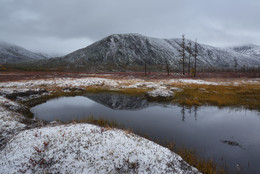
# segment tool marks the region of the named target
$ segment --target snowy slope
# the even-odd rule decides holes
[[[47,53],[49,54],[41,52],[37,52],[35,53],[43,58],[47,58],[45,59],[51,58],[64,56],[64,55],[57,53]]]
[[[231,47],[230,49],[235,51],[241,53],[249,55],[258,57],[260,60],[260,46],[251,44],[247,45],[243,45],[241,46]]]
[[[0,64],[7,63],[17,63],[32,60],[45,58],[44,56],[30,51],[21,47],[15,45],[0,41]]]
[[[161,39],[148,37],[138,34],[114,34],[94,43],[86,48],[80,49],[63,57],[46,60],[41,61],[40,65],[48,67],[62,66],[68,68],[78,67],[96,70],[102,69],[109,70],[123,70],[129,67],[143,67],[144,64],[151,65],[165,65],[165,61],[167,60],[171,66],[171,68],[177,69],[181,67],[179,54],[181,39]],[[212,47],[207,45],[199,44],[198,47],[199,54],[198,59],[198,68],[216,68],[220,69],[225,68],[233,69],[236,61],[239,67],[245,66],[250,67],[258,67],[260,64],[260,58],[252,55],[230,49]],[[193,46],[195,44],[191,41]],[[187,50],[186,53],[188,55]],[[193,62],[192,58],[191,62]]]

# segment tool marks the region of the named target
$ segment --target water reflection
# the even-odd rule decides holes
[[[101,118],[109,120],[113,120],[120,124],[122,124],[136,132],[141,132],[158,141],[172,141],[179,145],[184,145],[185,147],[194,149],[202,156],[212,158],[220,164],[226,163],[230,170],[234,170],[237,164],[247,173],[260,173],[260,168],[259,164],[260,158],[260,140],[259,136],[260,128],[260,118],[258,112],[240,109],[242,110],[204,106],[188,108],[184,106],[179,106],[168,104],[151,103],[141,97],[135,96],[130,96],[119,94],[110,94],[103,93],[99,94],[87,94],[83,96],[71,97],[64,97],[55,99],[31,108],[35,118],[49,121],[57,119],[65,122],[76,119],[80,120],[93,115],[96,119]],[[250,169],[247,165],[250,164]]]
[[[118,93],[88,93],[83,96],[85,96],[90,99],[94,101],[112,109],[119,110],[136,110],[145,108],[149,106],[149,102],[143,97],[142,96],[138,96],[126,95]]]

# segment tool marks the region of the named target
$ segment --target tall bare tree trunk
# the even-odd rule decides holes
[[[189,42],[188,45],[189,58],[188,61],[188,73],[189,75],[191,71],[190,68],[191,70],[190,66],[191,62],[190,63],[192,53],[191,42]]]
[[[145,77],[147,74],[147,70],[146,61],[145,64]]]
[[[167,74],[169,77],[170,72],[169,65],[168,61],[165,59],[166,67]]]
[[[183,71],[183,75],[185,75],[185,36],[183,33],[182,38],[182,45],[181,43],[182,51],[182,61]]]
[[[195,61],[194,59],[195,63],[194,72],[194,77],[196,77],[197,69],[197,61],[198,51],[198,47],[197,40],[196,38],[195,43],[194,48],[195,46],[194,51],[194,57]]]
[[[179,55],[181,57],[180,62],[182,65],[182,72],[184,76],[185,74],[185,56],[186,58],[185,49],[185,36],[183,33],[182,38],[182,40],[180,44],[180,47],[182,48],[178,49]]]
[[[235,72],[237,72],[238,63],[236,58],[234,58],[234,64]]]

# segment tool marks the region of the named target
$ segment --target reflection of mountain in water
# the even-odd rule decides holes
[[[87,97],[92,100],[103,105],[116,110],[136,110],[145,108],[149,106],[149,102],[147,100],[140,96],[134,96],[122,94],[114,93],[87,93],[83,96]]]

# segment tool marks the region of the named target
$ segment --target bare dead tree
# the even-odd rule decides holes
[[[198,46],[197,39],[195,40],[194,51],[194,77],[196,77],[197,69],[197,62],[198,50]]]
[[[147,76],[147,66],[145,61],[145,76]]]
[[[170,72],[169,63],[167,59],[165,57],[165,61],[167,74],[169,77]]]
[[[191,70],[191,63],[192,49],[192,45],[190,41],[189,40],[187,49],[189,53],[188,62],[188,74],[190,74]]]
[[[234,58],[234,64],[235,72],[237,72],[238,63],[236,58]]]
[[[178,50],[180,54],[181,60],[180,58],[182,65],[183,76],[184,74],[185,76],[185,56],[186,58],[185,49],[185,36],[183,33],[182,37],[182,41],[180,45],[181,49]]]
[[[75,63],[77,73],[79,73],[80,63],[80,58],[78,56],[74,61],[74,65]]]

